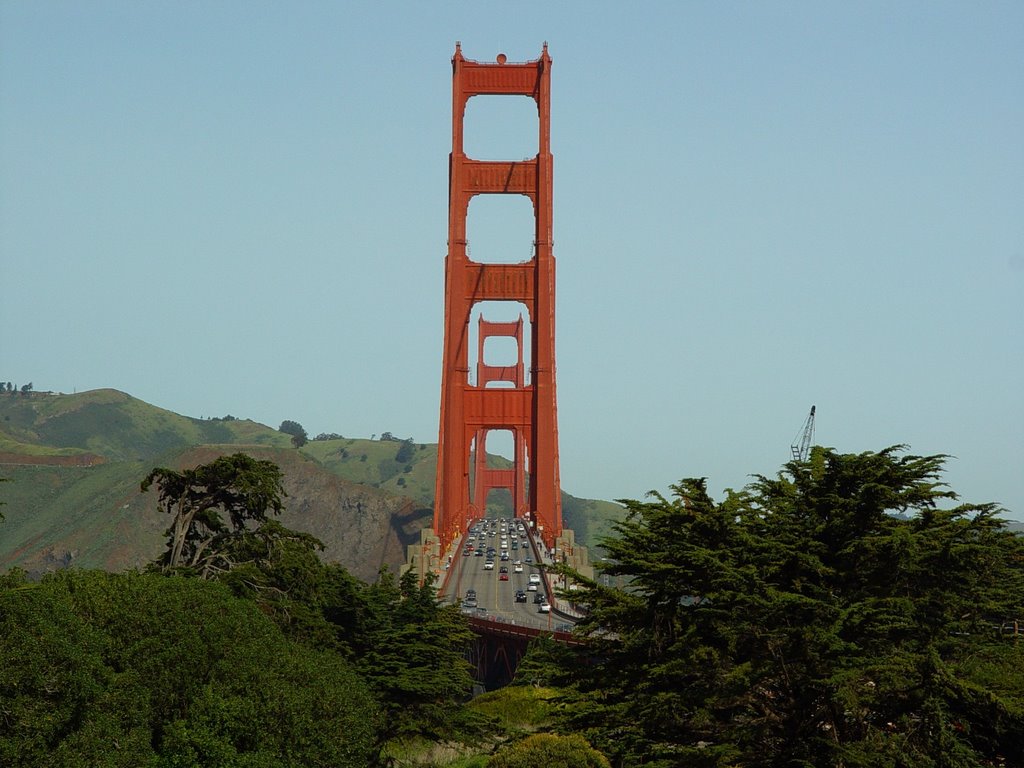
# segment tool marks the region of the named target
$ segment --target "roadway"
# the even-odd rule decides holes
[[[572,620],[553,611],[542,611],[536,596],[541,596],[550,606],[556,599],[549,592],[549,582],[538,562],[542,560],[542,550],[519,520],[485,519],[474,524],[466,535],[452,545],[452,561],[448,571],[443,598],[451,602],[460,604],[464,613],[489,620],[554,631],[569,631]],[[488,560],[487,549],[494,547],[493,568],[484,567]],[[540,578],[535,591],[530,590],[530,575]],[[470,589],[475,591],[475,603],[464,600]],[[515,595],[520,590],[526,594],[526,602],[518,602]],[[501,579],[503,567],[507,569],[507,580]],[[507,553],[508,560],[501,560],[502,552]],[[522,570],[517,572],[517,560]]]

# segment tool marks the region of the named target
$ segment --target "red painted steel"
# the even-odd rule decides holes
[[[443,550],[484,512],[488,491],[506,487],[512,494],[516,516],[530,519],[549,549],[562,531],[556,404],[554,330],[555,263],[552,251],[552,156],[550,150],[550,57],[545,44],[539,60],[510,64],[502,53],[493,64],[464,59],[458,43],[453,58],[453,128],[450,160],[448,253],[445,265],[445,311],[438,460],[435,494],[434,528]],[[463,147],[463,125],[467,100],[476,95],[528,96],[536,101],[539,120],[538,155],[525,161],[479,161],[466,156]],[[521,194],[531,199],[535,215],[534,254],[530,261],[516,264],[474,262],[468,258],[466,222],[471,198],[483,194]],[[522,322],[502,323],[480,320],[476,382],[470,382],[469,347],[470,317],[475,304],[485,301],[514,301],[526,305],[530,323],[530,383],[526,383]],[[484,445],[489,430],[511,430],[514,452],[512,469],[486,468]],[[510,366],[490,366],[483,363],[483,340],[497,336],[514,337],[518,348],[518,363]],[[487,387],[496,383],[512,386]]]

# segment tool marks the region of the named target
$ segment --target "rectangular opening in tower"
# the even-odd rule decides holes
[[[499,468],[508,464],[495,459],[504,459],[511,462],[514,455],[514,436],[512,430],[502,429],[491,429],[486,431],[485,444],[488,460],[488,467]]]
[[[479,160],[518,160],[532,158],[537,155],[539,143],[539,119],[536,100],[528,96],[506,95],[476,95],[469,98],[466,105],[464,124],[464,151],[467,156]]]
[[[484,301],[475,304],[470,315],[468,351],[469,355],[470,384],[480,386],[481,382],[477,379],[479,339],[479,325],[478,321],[481,316],[488,322],[513,323],[523,318],[523,384],[528,387],[531,382],[532,350],[532,325],[530,321],[528,308],[523,302],[507,301]],[[485,339],[483,364],[494,366],[511,366],[516,364],[518,357],[515,339],[509,337],[492,337]],[[487,387],[508,388],[507,384],[494,382]]]
[[[532,201],[527,196],[518,194],[477,194],[470,200],[466,225],[468,257],[474,262],[488,264],[517,264],[530,261],[534,256],[534,244],[536,236],[536,223]]]

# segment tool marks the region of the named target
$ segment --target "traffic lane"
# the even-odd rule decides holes
[[[485,556],[476,556],[476,547],[467,555],[461,555],[467,543],[480,544],[471,536],[456,545],[452,565],[453,572],[449,573],[445,598],[460,604],[469,588],[476,591],[480,615],[490,614],[499,619],[541,627],[550,627],[552,620],[551,613],[541,613],[539,604],[533,602],[536,594],[546,594],[543,580],[536,593],[528,591],[529,573],[541,573],[536,563],[522,563],[523,569],[521,573],[514,573],[514,560],[529,553],[535,558],[540,554],[531,536],[526,545],[510,552],[510,561],[496,560],[493,570],[484,569]],[[515,603],[515,591],[523,589],[528,597],[525,603]],[[500,581],[500,569],[503,565],[509,569],[509,581]]]
[[[519,573],[510,572],[508,581],[501,581],[499,564],[492,570],[484,569],[483,558],[463,557],[458,571],[449,583],[450,588],[448,598],[454,602],[461,602],[469,589],[475,590],[477,606],[474,612],[518,624],[547,628],[552,623],[550,613],[541,613],[539,604],[534,603],[534,595],[544,593],[542,584],[536,592],[528,591],[529,577],[527,572]],[[515,602],[516,590],[523,590],[527,597],[527,602]]]
[[[513,621],[518,624],[524,624],[543,628],[549,624],[549,614],[540,612],[540,605],[533,600],[536,595],[544,595],[543,587],[539,587],[538,591],[534,592],[529,591],[528,575],[524,573],[509,573],[509,581],[501,581],[499,575],[497,594],[486,607],[497,617],[504,620]],[[514,595],[521,589],[526,597],[526,602],[517,602]]]

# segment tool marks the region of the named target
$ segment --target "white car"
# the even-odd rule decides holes
[[[489,560],[484,563],[483,569],[488,570],[493,570],[494,566],[494,562],[493,560]]]
[[[541,576],[537,573],[531,573],[529,576],[529,583],[534,584],[539,584],[541,581]]]
[[[519,573],[523,572],[523,568],[522,564],[517,563],[513,565],[513,572],[518,573]]]
[[[551,609],[550,603],[546,602],[542,602],[539,607],[539,612],[544,613],[549,613]]]

